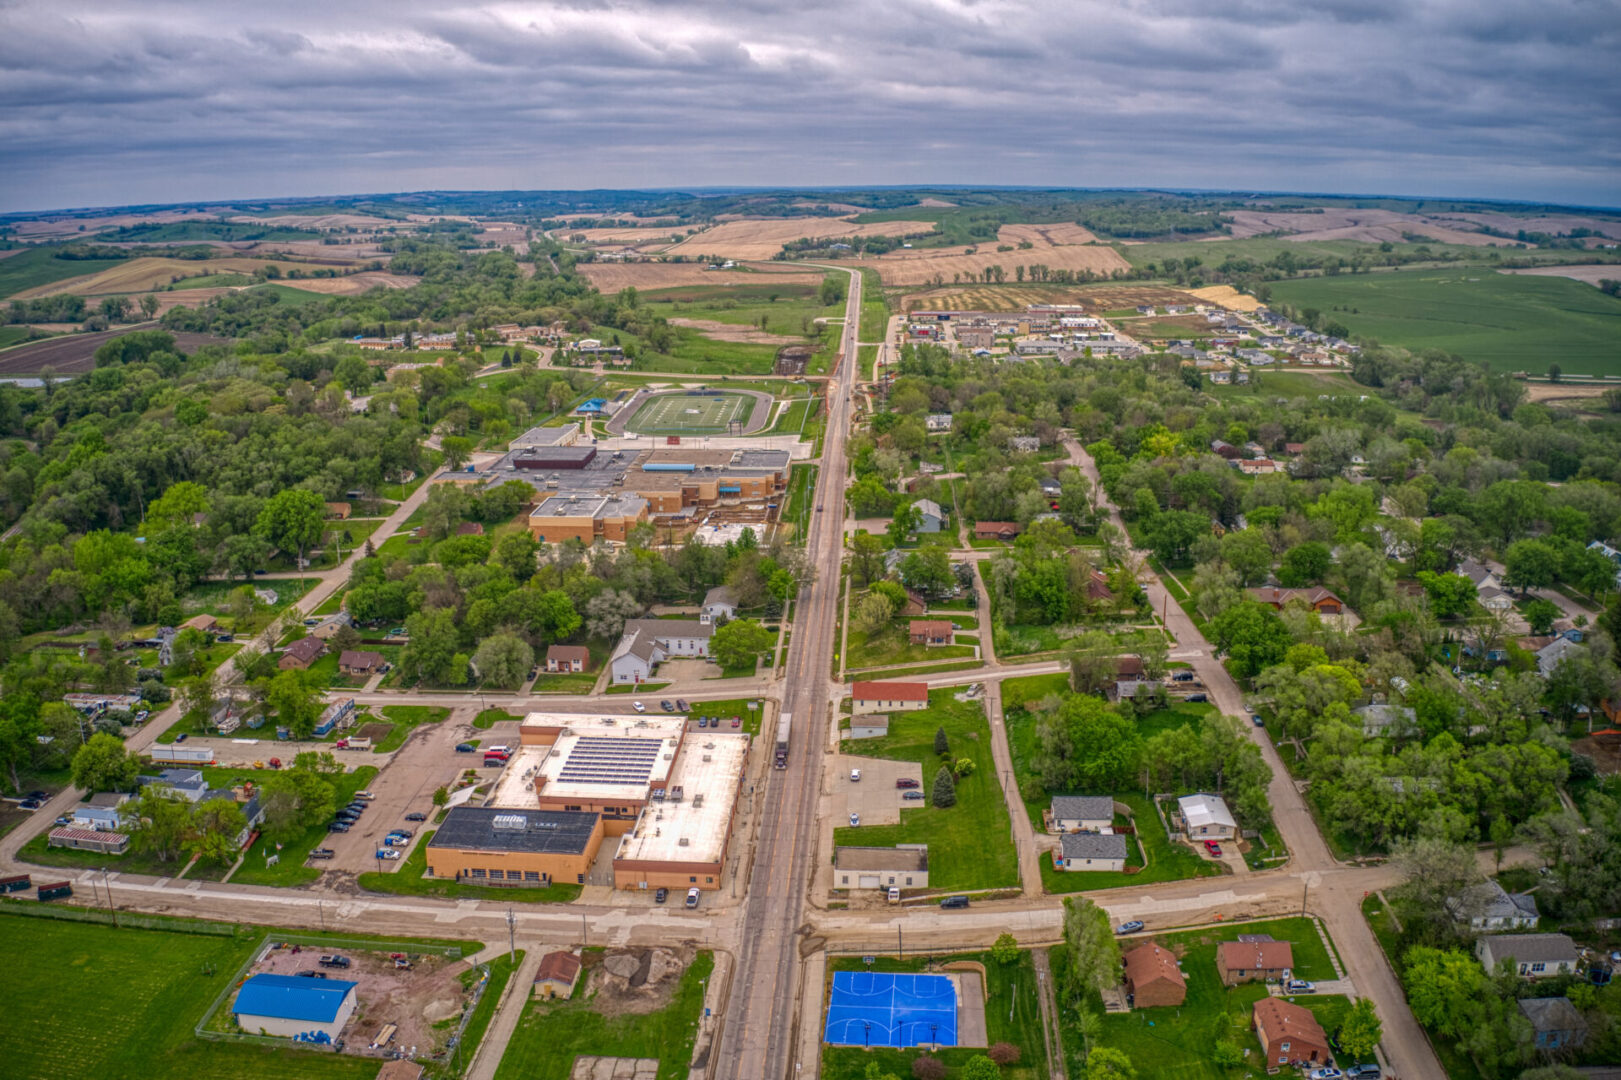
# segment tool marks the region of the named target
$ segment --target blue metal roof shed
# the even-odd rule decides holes
[[[255,975],[246,980],[238,994],[232,1011],[240,1016],[256,1016],[320,1024],[330,1023],[338,1018],[345,1002],[357,984],[351,981],[290,976],[264,973]]]
[[[576,408],[576,413],[598,413],[602,412],[606,404],[606,400],[602,398],[593,398],[583,402]]]

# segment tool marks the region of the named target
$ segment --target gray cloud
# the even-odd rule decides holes
[[[0,6],[0,210],[431,188],[544,188],[960,182],[1387,192],[1621,204],[1621,4],[1614,0],[1234,0],[830,0],[807,6],[771,2],[447,0],[287,0],[245,7],[192,0],[17,0]]]

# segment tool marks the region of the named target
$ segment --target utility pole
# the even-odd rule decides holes
[[[582,949],[588,945],[588,926],[585,913],[582,911],[581,915],[582,921]]]
[[[509,906],[506,916],[506,920],[509,931],[509,961],[515,970],[516,966],[515,955],[515,926],[516,920],[514,910]]]
[[[1307,895],[1309,888],[1309,881],[1305,881],[1303,884],[1301,915],[1306,916]]]
[[[104,883],[106,887],[109,901],[109,907],[112,913],[113,921],[115,928],[119,928],[118,913],[111,889],[110,882],[109,871],[107,867],[103,866]]]

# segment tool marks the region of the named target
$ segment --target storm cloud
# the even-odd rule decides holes
[[[406,190],[939,183],[1129,186],[1427,194],[1621,205],[1621,3],[1604,0],[1061,0],[831,0],[795,5],[755,0],[726,4],[665,0],[557,3],[360,0],[222,4],[214,0],[0,0],[0,210]]]

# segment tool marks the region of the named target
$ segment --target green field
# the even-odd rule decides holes
[[[586,996],[586,978],[582,978],[571,1000],[529,1003],[496,1069],[496,1080],[568,1080],[577,1055],[652,1058],[659,1060],[657,1080],[683,1080],[687,1077],[701,1015],[705,981],[713,972],[713,953],[700,951],[681,976],[669,1004],[653,1013],[606,1015],[592,1008],[593,999]],[[588,965],[601,957],[587,955]]]
[[[1019,886],[1018,865],[1005,803],[991,755],[990,732],[981,703],[955,701],[953,688],[932,690],[927,710],[893,714],[888,735],[845,747],[845,753],[921,763],[926,799],[901,812],[901,824],[836,828],[835,844],[886,847],[902,843],[929,844],[931,890],[942,891],[983,890]],[[932,793],[941,761],[932,748],[936,730],[944,727],[953,755],[973,759],[976,768],[956,781],[957,805],[943,809],[932,806]]]
[[[184,1077],[188,1080],[284,1080],[375,1077],[378,1061],[298,1049],[197,1040],[192,1030],[231,975],[257,946],[257,939],[149,931],[0,914],[0,950],[12,971],[6,982],[5,1020],[0,1025],[0,1072],[10,1080],[123,1080],[134,1077]]]
[[[722,392],[712,395],[696,396],[683,392],[655,395],[643,401],[626,425],[628,430],[647,435],[678,434],[726,434],[730,422],[739,421],[746,425],[757,403],[756,398],[745,394]]]
[[[0,261],[0,297],[6,297],[25,290],[79,276],[93,274],[122,264],[126,259],[61,259],[53,257],[60,248],[43,246],[21,252]]]
[[[1343,322],[1355,335],[1373,338],[1384,344],[1417,350],[1438,348],[1486,363],[1496,370],[1544,372],[1555,362],[1567,373],[1621,375],[1621,299],[1608,296],[1589,284],[1565,278],[1502,274],[1481,267],[1312,278],[1276,282],[1271,286],[1274,299],[1298,308],[1319,308],[1325,318]]]
[[[6,347],[26,342],[35,338],[42,339],[53,335],[24,326],[0,326],[0,348]]]

